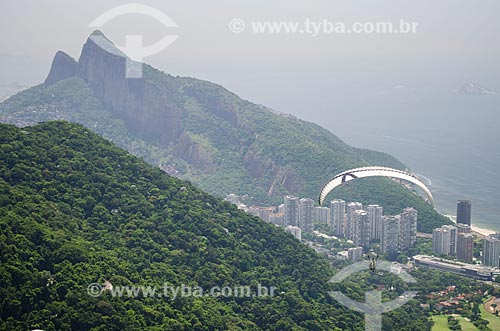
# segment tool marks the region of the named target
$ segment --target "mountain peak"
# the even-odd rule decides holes
[[[50,71],[44,83],[46,85],[52,85],[60,81],[75,75],[77,70],[77,61],[63,51],[58,51],[55,55],[53,59]]]
[[[180,127],[181,112],[173,102],[165,99],[164,92],[148,80],[128,76],[128,66],[132,61],[122,52],[100,31],[96,30],[89,37],[83,47],[78,63],[77,75],[85,81],[92,90],[95,96],[107,105],[115,115],[125,119],[131,131],[138,133],[143,133],[155,140],[167,145],[180,135],[181,131]]]
[[[77,74],[87,82],[106,79],[108,80],[112,79],[114,84],[118,83],[118,81],[122,81],[125,76],[125,67],[127,59],[126,55],[122,52],[100,31],[96,30],[90,34],[82,49],[78,64]]]
[[[127,55],[120,50],[111,40],[104,35],[104,33],[99,30],[94,30],[89,36],[86,43],[85,42],[84,47],[82,50],[82,56],[86,47],[96,46],[100,48],[101,50],[119,57],[127,58]]]
[[[89,36],[83,48],[78,62],[63,51],[59,51],[55,54],[50,71],[44,83],[47,86],[52,85],[60,81],[71,77],[77,75],[88,81],[92,71],[103,69],[104,66],[118,64],[118,68],[123,67],[120,71],[125,70],[124,66],[127,59],[126,55],[116,47],[114,43],[109,39],[99,30],[94,30]]]
[[[470,82],[468,83],[467,83],[463,86],[457,91],[460,94],[476,94],[474,95],[482,94],[480,95],[487,94],[496,94],[496,92],[492,91],[485,87],[479,84]]]
[[[102,31],[98,30],[94,30],[89,36],[89,37],[94,36],[101,36],[107,39],[108,39],[104,34]]]

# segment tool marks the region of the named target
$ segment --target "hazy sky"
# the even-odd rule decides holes
[[[148,0],[139,2],[159,9],[177,23],[178,28],[166,28],[152,18],[141,15],[125,15],[108,22],[101,30],[116,43],[123,45],[127,34],[142,34],[146,44],[154,43],[168,33],[180,36],[169,48],[144,60],[149,64],[174,75],[191,76],[216,82],[252,101],[320,123],[344,137],[349,133],[345,126],[339,125],[338,117],[352,117],[359,124],[371,125],[370,121],[389,116],[407,116],[403,111],[408,98],[417,98],[423,93],[450,93],[468,82],[476,82],[494,90],[500,90],[500,19],[500,0],[346,0],[300,1],[239,0],[183,1]],[[63,50],[77,59],[85,40],[92,30],[87,25],[102,13],[128,1],[2,0],[0,4],[0,28],[3,33],[0,54],[0,84],[16,81],[29,84],[42,82],[49,70],[51,59],[57,50]],[[302,22],[307,19],[314,21],[351,22],[385,21],[397,23],[402,19],[419,24],[416,34],[403,35],[389,34],[322,34],[316,37],[305,34],[256,34],[251,31],[251,21],[283,21]],[[236,18],[246,21],[246,30],[237,35],[229,30],[229,22]],[[394,106],[394,101],[403,102]]]
[[[161,1],[136,1],[157,8],[178,23],[179,29],[167,29],[152,19],[139,15],[126,15],[106,24],[101,30],[114,41],[123,44],[126,34],[143,34],[146,43],[154,43],[166,33],[179,35],[178,41],[164,51],[145,60],[149,63],[170,73],[197,77],[217,82],[229,88],[246,98],[289,112],[303,112],[311,103],[317,108],[316,100],[328,95],[348,96],[368,90],[375,92],[397,85],[450,85],[476,81],[500,90],[498,60],[500,53],[500,2],[496,0],[411,0],[376,0],[276,1],[261,0]],[[58,50],[64,50],[77,59],[83,43],[92,29],[87,26],[95,18],[112,7],[130,2],[125,1],[3,0],[0,4],[0,26],[2,33],[0,56],[0,78],[2,83],[18,80],[34,83],[42,81],[48,70],[52,56]],[[317,21],[327,19],[334,22],[375,21],[397,22],[401,19],[420,23],[416,35],[322,35],[316,38],[306,35],[257,35],[248,30],[250,21],[303,21],[308,18]],[[247,30],[239,34],[229,32],[228,25],[233,17],[247,21]],[[27,71],[22,65],[30,65]]]

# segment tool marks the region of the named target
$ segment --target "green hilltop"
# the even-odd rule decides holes
[[[228,203],[207,194],[188,182],[177,179],[118,148],[81,125],[55,121],[23,128],[0,123],[0,330],[252,330],[363,330],[363,320],[360,315],[341,307],[329,297],[327,283],[333,272],[326,262],[311,249],[280,229],[244,213]],[[184,284],[204,287],[260,284],[278,288],[274,297],[184,297],[173,300],[163,297],[118,298],[106,291],[96,298],[87,293],[88,284],[110,282],[115,286],[162,286],[165,282],[175,287]],[[429,330],[428,318],[418,310],[418,301],[384,317],[384,323],[400,330]],[[345,293],[353,295],[354,289],[344,288]]]

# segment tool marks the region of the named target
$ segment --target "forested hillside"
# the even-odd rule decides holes
[[[363,330],[362,316],[340,307],[327,293],[327,281],[333,273],[326,262],[313,251],[280,229],[247,215],[228,204],[201,191],[189,183],[171,177],[111,144],[82,126],[58,121],[20,129],[9,125],[0,125],[0,330],[268,330]],[[208,288],[213,286],[252,285],[275,286],[277,291],[274,297],[184,297],[173,300],[163,297],[118,298],[105,291],[100,297],[92,297],[87,292],[88,284],[109,281],[115,286],[153,286],[190,284]],[[419,312],[417,304],[412,304],[392,313],[383,322],[400,330],[428,330],[427,318]],[[345,292],[353,294],[355,289],[353,285]]]

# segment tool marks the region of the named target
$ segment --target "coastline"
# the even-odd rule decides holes
[[[492,234],[495,234],[497,231],[490,230],[483,228],[477,226],[471,225],[471,228],[472,232],[481,236],[485,237]],[[449,215],[442,215],[444,216],[450,219],[450,220],[456,224],[456,220],[453,216]]]
[[[473,232],[474,232],[478,234],[486,237],[487,236],[491,234],[495,234],[497,232],[495,231],[494,231],[478,227],[474,226],[471,226],[472,233]]]

